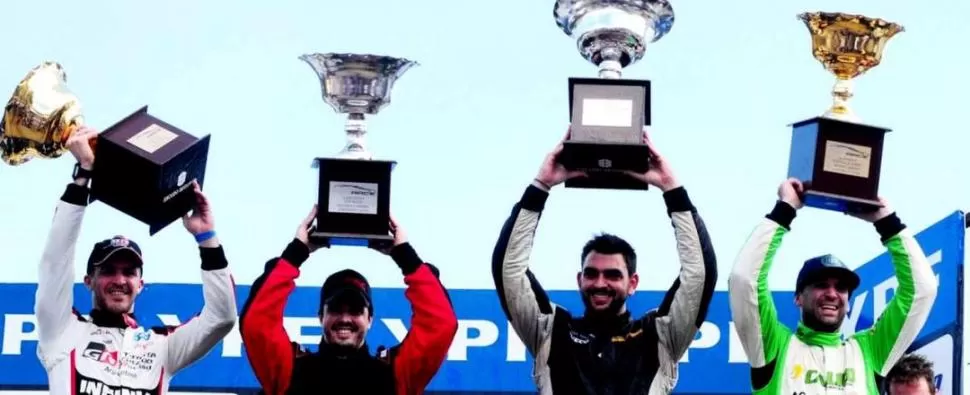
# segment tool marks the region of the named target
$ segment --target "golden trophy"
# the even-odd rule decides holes
[[[97,152],[91,179],[90,196],[148,225],[150,235],[154,235],[192,209],[195,199],[191,186],[195,180],[201,187],[204,182],[210,136],[197,138],[149,114],[146,105],[103,131],[89,143]],[[68,151],[65,144],[69,137],[84,124],[79,99],[66,87],[66,75],[60,63],[48,61],[33,68],[19,83],[5,108],[0,128],[0,158],[9,165],[17,166],[36,158],[58,158]]]
[[[17,86],[5,108],[0,128],[0,158],[9,165],[16,166],[23,164],[34,158],[57,158],[67,152],[65,142],[76,129],[83,125],[82,107],[78,99],[66,86],[66,75],[61,65],[55,62],[45,62],[31,69]]]
[[[880,64],[885,46],[888,40],[904,30],[902,26],[881,19],[843,13],[815,12],[797,15],[810,31],[813,56],[829,71],[836,76],[836,82],[832,90],[833,104],[823,115],[794,123],[789,162],[788,176],[799,179],[805,186],[804,205],[842,212],[860,212],[873,210],[879,207],[878,192],[884,136],[890,129],[872,125],[863,124],[847,103],[853,97],[851,80]]]

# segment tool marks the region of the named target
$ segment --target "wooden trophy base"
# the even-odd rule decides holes
[[[108,205],[148,225],[150,235],[154,235],[190,211],[196,203],[191,181],[197,181],[201,187],[204,183],[211,135],[197,138],[149,114],[145,106],[100,133],[96,145],[96,156],[91,183],[91,197]]]
[[[325,158],[316,158],[313,165],[319,169],[318,206],[315,231],[308,235],[314,244],[329,246],[339,245],[346,246],[358,246],[382,249],[392,247],[393,237],[390,232],[390,205],[391,173],[397,162],[392,161]]]
[[[878,193],[884,138],[889,129],[823,117],[815,117],[794,124],[789,162],[788,175],[801,181],[805,187],[804,202],[806,206],[846,213],[870,211],[880,207]]]
[[[558,160],[566,169],[586,171],[589,177],[566,180],[565,187],[572,188],[638,190],[647,190],[647,185],[626,175],[622,171],[646,172],[650,165],[650,150],[643,140],[643,127],[650,124],[650,81],[644,80],[589,78],[569,78],[570,132]]]

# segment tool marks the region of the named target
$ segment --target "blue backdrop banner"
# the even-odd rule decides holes
[[[453,290],[449,291],[460,319],[459,330],[445,363],[428,389],[432,391],[473,391],[534,392],[531,376],[531,359],[521,342],[509,328],[493,290]],[[714,295],[707,320],[683,359],[677,393],[733,394],[750,393],[748,367],[731,319],[726,291],[719,291]],[[958,211],[917,234],[918,240],[927,253],[940,280],[939,294],[930,317],[914,348],[942,338],[957,359],[962,350],[962,338],[958,330],[962,322],[962,282],[964,218]],[[47,375],[36,359],[36,323],[32,310],[36,284],[2,284],[0,288],[0,311],[3,315],[0,350],[0,386],[7,388],[45,388]],[[203,359],[177,376],[172,383],[172,389],[248,390],[256,387],[238,331],[234,331]],[[858,268],[863,283],[851,299],[851,310],[843,331],[852,332],[869,327],[891,297],[896,284],[892,267],[885,253]],[[144,325],[173,324],[187,320],[201,309],[201,285],[153,284],[140,295],[137,306],[139,317]],[[410,323],[410,308],[401,289],[374,289],[374,302],[379,308],[368,342],[372,346],[396,344],[405,335]],[[300,287],[293,294],[285,312],[285,325],[292,339],[314,349],[320,338],[320,326],[315,316],[318,298],[318,287]],[[791,291],[774,292],[780,319],[792,326],[799,320]],[[630,302],[633,312],[645,312],[660,303],[664,291],[641,291]],[[551,299],[579,314],[583,308],[577,291],[550,291]],[[80,284],[75,287],[75,299],[80,312],[90,309],[90,294]],[[241,307],[249,292],[249,286],[238,286],[237,295]],[[948,383],[955,389],[960,389],[960,376],[943,371],[949,376]],[[956,359],[951,368],[958,370],[962,363]],[[707,380],[713,372],[717,372],[718,380]],[[777,284],[788,288],[793,284]]]

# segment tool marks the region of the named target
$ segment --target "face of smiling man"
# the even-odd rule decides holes
[[[577,281],[587,313],[603,315],[617,315],[626,311],[626,299],[634,293],[638,280],[637,274],[629,275],[626,262],[623,255],[619,253],[605,254],[594,251],[588,254],[584,262],[582,270],[577,276]]]
[[[849,295],[849,289],[841,279],[833,276],[809,284],[796,296],[796,303],[802,310],[802,322],[810,328],[821,331],[832,332],[839,330],[846,315]]]

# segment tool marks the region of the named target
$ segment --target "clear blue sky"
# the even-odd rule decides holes
[[[370,122],[369,142],[378,157],[398,160],[393,187],[393,208],[422,257],[440,266],[444,283],[450,288],[491,288],[490,257],[497,234],[510,209],[567,126],[567,77],[596,75],[553,21],[553,1],[445,2],[355,1],[203,2],[60,1],[7,3],[3,11],[4,60],[0,64],[0,91],[7,95],[30,68],[44,60],[59,60],[67,70],[69,87],[82,98],[89,124],[101,130],[145,104],[153,114],[197,135],[213,134],[206,187],[238,284],[252,283],[268,258],[280,253],[317,197],[311,158],[335,153],[343,146],[343,118],[323,103],[317,77],[297,56],[312,52],[355,52],[385,54],[420,61],[395,85],[392,104]],[[626,77],[653,80],[653,139],[675,168],[706,221],[716,247],[721,274],[717,288],[724,289],[733,258],[756,221],[771,208],[777,184],[785,177],[791,123],[825,111],[834,79],[811,55],[809,33],[795,15],[808,9],[859,12],[905,24],[906,30],[887,45],[883,64],[857,80],[853,106],[864,120],[894,128],[886,141],[882,189],[907,224],[920,230],[953,210],[970,208],[966,122],[970,81],[966,75],[967,6],[955,0],[919,4],[897,0],[788,2],[763,0],[751,2],[675,1],[676,21],[670,34],[648,48],[645,60],[624,71]],[[641,254],[644,289],[667,289],[678,268],[672,234],[659,191],[636,192],[555,189],[539,229],[532,267],[547,288],[573,289],[581,244],[595,232],[610,231],[629,239]],[[65,157],[0,169],[4,282],[35,282],[37,264],[55,204],[69,178],[73,159]],[[792,289],[797,266],[809,255],[834,252],[854,267],[883,251],[870,224],[834,213],[803,209],[771,275],[774,289]],[[78,280],[92,242],[120,233],[140,241],[148,260],[146,278],[150,282],[197,282],[198,255],[193,241],[177,223],[151,239],[143,225],[100,203],[90,207],[78,249]],[[300,285],[318,285],[332,271],[354,266],[370,277],[375,286],[403,286],[399,272],[389,259],[365,249],[319,250],[304,267]]]

